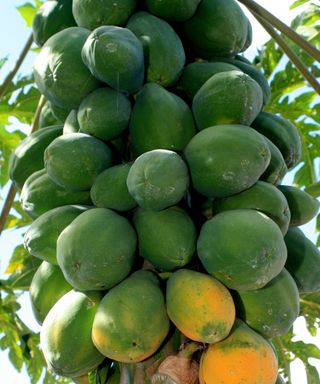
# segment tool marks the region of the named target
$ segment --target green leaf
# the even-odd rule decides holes
[[[309,384],[319,384],[320,380],[320,377],[317,369],[313,365],[309,364],[306,366],[307,382]]]
[[[296,0],[290,7],[291,10],[296,8],[310,1],[311,0]]]
[[[316,183],[311,185],[309,185],[305,188],[305,192],[309,193],[311,196],[316,197],[314,198],[320,197],[320,182]]]
[[[28,27],[31,27],[32,26],[32,22],[35,15],[41,2],[37,2],[39,1],[35,2],[39,5],[35,6],[34,5],[30,3],[26,3],[20,6],[16,7],[20,14],[22,16],[26,23]]]
[[[8,61],[9,57],[8,56],[4,56],[6,57],[0,59],[0,70],[2,68],[4,64]]]

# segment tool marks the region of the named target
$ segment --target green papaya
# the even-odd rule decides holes
[[[208,197],[226,197],[240,192],[250,187],[255,184],[266,169],[270,161],[270,151],[268,146],[262,135],[258,134],[251,128],[241,125],[220,125],[207,128],[203,130],[193,137],[185,149],[184,154],[187,163],[190,169],[193,186],[200,193]]]
[[[146,0],[146,4],[149,12],[167,21],[172,22],[182,22],[187,20],[192,17],[196,10],[201,0],[160,0],[162,1],[156,0]]]
[[[192,100],[197,92],[208,79],[217,73],[230,71],[237,70],[237,67],[231,64],[226,63],[222,62],[213,62],[197,61],[187,65],[184,69],[178,84],[177,88],[188,96]]]
[[[178,151],[182,151],[193,136],[195,135],[196,131],[192,113],[188,105],[179,97],[157,84],[153,83],[147,83],[137,95],[135,103],[132,112],[130,123],[130,131],[131,143],[135,154],[139,155],[145,152],[155,149],[166,149]]]
[[[274,221],[262,213],[251,209],[238,209],[219,213],[209,220],[202,226],[197,245],[198,255],[204,267],[208,273],[219,280],[229,288],[239,290],[253,290],[261,288],[280,273],[286,261],[287,256],[287,252],[282,233],[277,225]]]
[[[89,206],[71,205],[67,205],[58,207],[48,211],[43,214],[34,221],[28,229],[24,236],[24,245],[28,252],[34,256],[47,261],[53,264],[57,264],[56,253],[56,243],[58,237],[64,228],[68,225],[80,214],[86,210]]]
[[[283,194],[273,185],[262,181],[259,181],[248,189],[234,195],[221,199],[215,199],[213,202],[214,211],[218,213],[221,212],[236,209],[254,209],[259,211],[270,217],[279,227],[284,236],[288,230],[290,219],[290,212],[287,200]]]
[[[142,208],[159,211],[177,203],[182,199],[188,188],[189,184],[189,178],[187,166],[180,156],[176,152],[159,149],[146,152],[138,157],[132,165],[129,171],[127,179],[127,186],[130,194]]]
[[[201,58],[210,58],[216,56],[231,57],[242,51],[246,47],[249,29],[248,25],[249,21],[236,1],[232,0],[202,0],[199,5],[195,14],[189,20],[184,23],[184,30],[192,46]]]
[[[63,134],[73,133],[78,132],[80,128],[77,116],[77,110],[73,109],[72,109],[68,115],[64,123],[63,130]]]
[[[81,214],[70,223],[61,233],[57,241],[57,260],[59,265],[62,270],[67,281],[75,288],[82,291],[93,290],[104,290],[109,289],[122,280],[128,275],[134,263],[137,239],[135,232],[128,220],[109,209],[101,208],[93,208]]]
[[[54,115],[49,102],[47,101],[42,108],[40,113],[39,122],[39,129],[41,129],[49,126],[62,124],[62,120],[58,118]]]
[[[42,324],[49,311],[53,306],[63,295],[72,290],[72,286],[66,281],[60,268],[57,266],[45,261],[44,260],[35,273],[31,282],[29,290],[30,299],[33,313],[38,323]]]
[[[129,363],[135,363],[143,360],[155,353],[167,336],[169,329],[169,320],[166,311],[164,297],[157,280],[151,272],[142,270],[135,273],[110,290],[101,301],[94,319],[92,330],[92,338],[95,345],[101,353],[111,359],[122,362]]]
[[[33,19],[32,25],[33,33],[33,37],[35,42],[38,46],[42,46],[51,36],[60,31],[69,27],[77,26],[73,16],[72,11],[72,1],[68,0],[51,0],[42,4],[36,13]]]
[[[64,122],[68,116],[71,110],[71,108],[69,107],[64,108],[64,107],[59,106],[51,101],[48,101],[48,106],[49,104],[52,113],[55,118],[62,122]]]
[[[288,271],[284,268],[279,274],[266,285],[260,289],[249,291],[242,291],[236,292],[234,296],[237,312],[237,316],[244,320],[250,327],[268,339],[281,336],[289,331],[299,314],[299,292],[296,283]]]
[[[40,338],[41,348],[49,368],[56,374],[67,377],[78,377],[88,373],[98,366],[105,358],[95,347],[91,339],[91,333],[93,321],[102,295],[98,292],[93,292],[85,293],[72,290],[59,299],[49,312],[43,323],[40,334]]]
[[[124,26],[130,16],[134,11],[137,4],[137,0],[117,0],[117,2],[110,0],[99,0],[94,2],[94,6],[91,0],[72,0],[72,11],[78,26],[92,30],[103,25]]]
[[[271,155],[270,163],[265,171],[261,176],[260,179],[267,182],[272,184],[277,185],[281,183],[288,170],[287,166],[279,149],[269,139],[265,137],[265,139],[268,145]]]
[[[74,108],[78,107],[83,97],[98,87],[99,83],[97,79],[94,78],[86,67],[81,58],[81,50],[90,32],[86,29],[79,27],[71,27],[59,32],[49,38],[38,55],[34,63],[34,75],[36,84],[40,92],[51,102],[59,107],[68,110],[67,114]]]
[[[11,154],[9,162],[9,172],[11,180],[12,180],[20,190],[27,178],[33,173],[43,168],[44,166],[44,152],[48,145],[56,138],[62,134],[63,125],[56,125],[54,126],[46,127],[39,130],[26,137],[25,139],[21,141]]]
[[[28,177],[21,191],[20,200],[22,208],[30,217],[34,219],[46,212],[54,208],[65,205],[76,204],[91,204],[90,195],[89,191],[68,191],[53,182],[44,169],[32,173],[33,174]]]
[[[116,90],[121,92],[136,93],[142,85],[144,78],[144,55],[142,45],[140,41],[129,29],[120,27],[110,26],[101,26],[92,31],[88,37],[84,45],[81,53],[83,62],[94,76]]]
[[[192,109],[198,129],[203,129],[212,126],[222,124],[237,124],[250,125],[254,120],[262,109],[263,97],[262,91],[259,85],[248,75],[238,70],[233,71],[221,72],[209,78],[201,87],[195,95],[192,104]]]
[[[78,114],[77,115],[80,127],[80,132],[86,133],[106,141],[113,139],[124,131],[128,127],[131,111],[131,104],[127,96],[113,89],[105,87],[97,89],[84,98],[79,107]]]
[[[319,279],[320,271],[320,251],[312,241],[307,238],[299,228],[289,228],[289,229],[284,239],[288,250],[288,258],[285,266],[294,279],[298,287],[300,293],[316,292],[320,290],[320,283]]]
[[[157,268],[163,271],[170,271],[184,266],[190,262],[195,252],[197,235],[195,226],[187,213],[179,207],[171,207],[158,212],[137,208],[134,213],[133,220],[138,237],[139,243],[139,254]]]
[[[185,62],[185,52],[181,40],[174,30],[166,21],[162,20],[157,17],[146,12],[138,12],[131,17],[128,22],[127,27],[130,30],[139,38],[143,46],[144,50],[146,73],[146,82],[157,83],[166,87],[174,84],[178,79],[183,69]]]
[[[300,226],[307,223],[311,220],[317,215],[320,205],[318,200],[314,198],[306,192],[294,186],[281,185],[277,187],[284,195],[288,202],[289,208],[291,213],[290,226]]]
[[[289,169],[295,166],[298,162],[300,158],[301,154],[301,142],[297,128],[289,121],[277,115],[272,114],[267,112],[261,112],[257,117],[252,124],[252,127],[272,141],[278,148],[282,154],[287,166]]]
[[[96,207],[104,208],[108,208],[120,211],[127,211],[133,209],[137,204],[129,192],[126,182],[129,171],[131,167],[131,164],[120,164],[109,168],[99,174],[95,180],[90,193],[92,201]]]
[[[95,137],[82,133],[71,133],[67,135],[63,135],[51,142],[44,152],[44,161],[46,170],[50,178],[59,185],[69,190],[80,191],[89,190],[93,184],[96,177],[105,169],[111,166],[112,160],[112,156],[111,151],[105,143]]]

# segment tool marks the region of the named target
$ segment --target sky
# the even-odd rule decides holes
[[[0,36],[2,36],[0,43],[0,59],[8,55],[10,59],[0,72],[0,83],[6,74],[11,68],[28,37],[30,33],[24,22],[14,7],[23,4],[29,0],[0,0]],[[276,1],[264,0],[256,0],[259,4],[263,6],[279,18],[285,23],[289,24],[291,19],[302,11],[304,7],[300,7],[294,11],[289,11],[289,6],[293,0],[280,0]],[[21,239],[21,234],[16,231],[6,231],[0,239],[0,277],[3,278],[3,274],[13,249]],[[30,384],[30,380],[25,371],[19,373],[13,368],[8,360],[6,352],[0,352],[0,372],[3,380],[3,376],[2,372],[5,372],[5,381],[0,382],[4,384]],[[255,20],[251,14],[247,13],[253,27],[253,42],[250,48],[245,52],[245,56],[251,59],[255,56],[257,50],[269,37],[262,27]],[[39,331],[39,327],[31,313],[31,308],[27,293],[21,298],[22,309],[19,314],[31,329]],[[320,335],[316,338],[312,338],[305,329],[304,320],[300,317],[296,323],[295,328],[300,336],[296,338],[303,338],[306,342],[314,343],[320,346]],[[293,384],[305,384],[306,380],[304,372],[301,365],[298,361],[292,368]],[[21,73],[29,73],[35,57],[35,53],[31,53],[27,57],[21,69]],[[314,221],[302,228],[310,239],[315,240],[315,235],[314,230],[315,224]],[[292,174],[289,174],[284,183],[289,185],[292,181]],[[0,196],[4,197],[6,194],[6,190],[1,190]]]

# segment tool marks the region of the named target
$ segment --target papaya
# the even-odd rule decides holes
[[[130,135],[132,147],[135,154],[140,155],[145,152],[155,149],[166,149],[178,151],[182,151],[196,132],[194,121],[191,110],[187,104],[178,96],[168,91],[160,85],[153,83],[147,83],[137,95],[136,99],[132,112],[130,123]]]
[[[82,59],[84,63],[93,75],[100,80],[116,90],[121,92],[134,93],[142,86],[144,77],[144,55],[142,45],[140,41],[129,29],[125,28],[107,25],[99,27],[93,30],[87,39],[82,49]]]
[[[272,141],[278,148],[282,154],[288,168],[289,169],[295,166],[298,162],[300,158],[301,154],[301,142],[297,128],[289,121],[285,119],[280,116],[276,115],[266,112],[261,112],[253,122],[252,127]]]
[[[265,139],[268,145],[271,155],[270,163],[265,171],[261,176],[260,179],[267,182],[272,184],[277,185],[281,183],[288,170],[286,164],[280,151],[270,140],[265,137]]]
[[[34,132],[19,143],[19,145],[15,148],[10,157],[9,164],[9,173],[11,179],[20,190],[27,178],[33,173],[43,168],[44,166],[44,160],[43,158],[46,147],[56,138],[62,134],[63,125],[53,125],[55,126],[46,127]]]
[[[72,109],[69,107],[63,107],[59,106],[51,101],[49,101],[47,102],[54,117],[63,123],[65,121],[69,114]]]
[[[290,219],[290,212],[287,200],[283,194],[273,185],[262,181],[259,181],[248,189],[234,195],[221,199],[215,199],[213,203],[214,211],[217,212],[221,212],[236,209],[254,209],[259,211],[268,216],[277,223],[284,236],[288,230]]]
[[[291,213],[290,226],[300,226],[307,223],[311,220],[317,215],[319,208],[319,201],[311,196],[306,192],[296,187],[292,186],[285,185],[281,185],[277,187],[284,195],[288,202],[289,208]]]
[[[119,0],[116,2],[112,0],[99,0],[94,2],[94,7],[91,0],[72,0],[72,11],[78,26],[92,30],[103,25],[124,26],[130,16],[134,11],[137,4],[137,0]]]
[[[229,288],[241,291],[246,290],[255,290],[261,288],[280,273],[286,261],[287,255],[287,251],[283,236],[277,224],[271,219],[262,213],[251,209],[238,209],[219,213],[209,220],[202,226],[198,240],[197,246],[198,254],[203,266],[208,273],[219,280]]]
[[[49,311],[53,306],[63,295],[72,290],[72,286],[68,283],[66,281],[60,268],[46,261],[43,261],[35,273],[31,282],[29,290],[30,299],[33,313],[38,323],[42,324]]]
[[[226,197],[240,192],[250,187],[255,184],[266,169],[270,161],[270,151],[268,146],[262,135],[258,134],[251,128],[241,125],[218,125],[203,130],[196,134],[189,142],[184,151],[184,156],[189,167],[193,186],[200,193],[208,197]]]
[[[232,64],[221,62],[214,62],[196,61],[185,66],[176,89],[181,91],[187,95],[189,99],[193,99],[195,95],[207,80],[217,73],[238,70],[238,68]]]
[[[131,111],[131,104],[127,96],[111,88],[104,87],[94,91],[84,98],[79,107],[77,116],[80,128],[80,132],[86,133],[106,141],[113,139],[123,132],[128,127]]]
[[[250,327],[263,336],[268,339],[280,336],[289,331],[299,314],[299,292],[295,281],[287,270],[283,269],[279,274],[266,285],[259,289],[251,291],[241,291],[235,293],[234,298],[238,317],[245,321]]]
[[[76,289],[84,291],[91,290],[104,290],[109,289],[122,280],[128,275],[134,263],[137,241],[135,232],[128,220],[109,209],[101,208],[93,208],[82,213],[69,224],[60,234],[57,241],[57,261],[67,281]]]
[[[180,156],[176,153],[168,150],[157,149],[151,151],[145,152],[136,159],[130,168],[127,179],[127,186],[130,194],[142,208],[158,211],[174,205],[180,201],[186,192],[189,185],[189,178],[187,166]]]
[[[80,128],[77,116],[77,112],[78,113],[76,109],[72,109],[65,120],[63,128],[63,134],[73,133],[78,132]]]
[[[185,52],[181,40],[172,27],[165,21],[155,16],[143,11],[133,14],[128,22],[127,27],[138,37],[142,44],[144,49],[146,76],[146,82],[157,83],[165,87],[173,85],[178,79],[183,69],[185,62]]]
[[[105,143],[98,139],[90,135],[82,133],[71,133],[67,135],[63,135],[51,142],[44,152],[44,158],[45,168],[50,178],[57,184],[69,190],[76,191],[82,191],[89,190],[92,186],[95,179],[103,170],[111,166],[112,162],[112,156],[111,151]]]
[[[170,271],[184,266],[190,262],[195,252],[197,235],[195,227],[192,220],[186,212],[180,208],[176,207],[171,207],[159,212],[137,208],[134,212],[133,221],[138,236],[139,244],[139,253],[144,259],[149,261],[154,267],[164,271]]]
[[[35,42],[38,46],[42,46],[51,36],[60,31],[69,27],[77,26],[73,16],[72,11],[72,2],[69,0],[52,0],[43,4],[42,4],[34,16],[32,24],[33,36]]]
[[[24,235],[24,245],[28,252],[34,256],[47,261],[53,264],[57,264],[56,253],[56,242],[58,237],[64,228],[72,222],[76,217],[87,209],[87,206],[73,205],[67,205],[55,208],[46,212],[36,219],[33,222]]]
[[[202,58],[206,59],[216,56],[231,57],[244,50],[247,43],[249,29],[248,25],[249,21],[236,1],[232,0],[202,0],[199,5],[195,14],[188,20],[184,24],[184,30],[189,41],[196,52]]]
[[[53,182],[44,169],[37,171],[30,175],[23,186],[20,197],[20,201],[22,208],[30,217],[34,219],[46,212],[54,208],[61,206],[75,204],[91,204],[90,195],[89,191],[74,191],[66,190]]]
[[[157,351],[160,346],[167,336],[169,329],[169,320],[166,311],[164,297],[159,285],[157,278],[151,272],[142,270],[135,273],[110,290],[103,298],[99,306],[93,322],[92,331],[92,340],[99,351],[110,359],[126,363],[134,363],[139,362],[147,358]]]
[[[261,336],[250,328],[241,320],[237,319],[232,329],[230,334],[226,339],[214,344],[210,344],[201,357],[199,378],[201,384],[237,384],[241,383],[252,384],[271,384],[276,382],[278,371],[278,362],[274,351],[270,344]]]
[[[45,319],[40,334],[40,338],[41,348],[48,366],[56,374],[67,377],[78,377],[88,373],[98,366],[105,358],[95,347],[91,339],[91,332],[93,321],[102,295],[98,292],[93,292],[85,293],[72,290],[59,299],[51,309]]]
[[[54,116],[54,115],[49,102],[47,101],[42,108],[40,113],[39,122],[39,129],[43,129],[42,128],[54,125],[58,125],[62,124],[62,120]]]
[[[71,27],[61,31],[50,37],[44,45],[34,62],[34,76],[36,84],[40,92],[51,102],[59,107],[68,110],[67,114],[74,108],[78,107],[83,97],[98,87],[99,83],[97,79],[94,78],[86,67],[81,58],[81,50],[90,32],[86,29],[79,27]]]
[[[150,13],[151,13],[167,21],[172,22],[182,22],[187,20],[192,17],[196,10],[201,0],[164,0],[160,1],[156,0],[146,0],[146,5]]]
[[[221,72],[209,78],[201,87],[195,95],[192,104],[192,109],[198,129],[201,130],[211,126],[222,124],[235,124],[250,125],[258,115],[262,108],[263,97],[261,87],[250,76],[238,70],[233,71]]]
[[[167,283],[166,298],[168,315],[170,319],[181,332],[190,339],[204,343],[215,343],[227,337],[232,327],[235,320],[235,306],[231,295],[227,288],[216,279],[212,277],[202,273],[186,269],[180,269],[172,274]]]
[[[290,273],[294,279],[298,287],[300,293],[310,293],[320,291],[320,283],[319,279],[320,273],[320,252],[316,245],[312,241],[308,239],[300,229],[292,227],[288,231],[284,239],[288,250],[288,256],[285,267]]]

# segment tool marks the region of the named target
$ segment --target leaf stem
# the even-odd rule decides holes
[[[280,337],[276,337],[273,339],[273,343],[277,345],[277,350],[281,353],[283,362],[285,366],[283,367],[288,378],[289,382],[289,384],[291,384],[291,377],[290,364],[287,359],[284,351],[285,349]]]
[[[22,51],[21,52],[19,57],[13,68],[9,73],[2,84],[0,86],[0,101],[5,94],[5,93],[8,87],[10,86],[11,82],[18,71],[30,49],[33,42],[33,34],[31,34],[28,39]]]
[[[252,13],[254,13],[266,21],[284,34],[291,40],[294,42],[312,57],[316,60],[320,62],[320,51],[316,49],[316,48],[303,38],[291,28],[289,27],[276,17],[264,8],[252,0],[237,0],[246,6]]]

